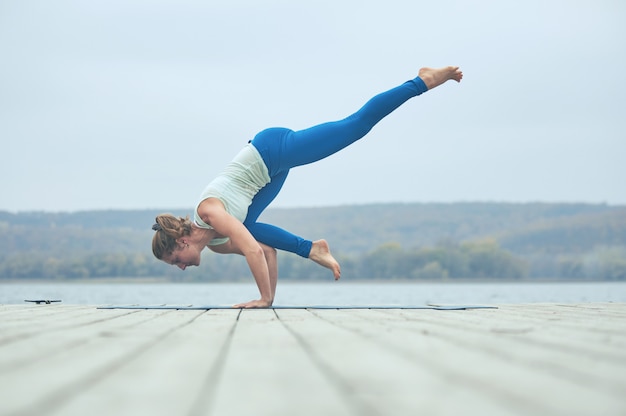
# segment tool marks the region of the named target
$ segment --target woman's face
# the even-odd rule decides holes
[[[185,245],[179,244],[177,248],[168,256],[164,256],[162,260],[167,263],[178,267],[182,270],[184,270],[189,266],[199,266],[200,262],[200,254],[193,246],[189,245]]]

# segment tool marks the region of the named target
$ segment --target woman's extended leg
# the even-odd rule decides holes
[[[325,123],[303,130],[297,131],[275,128],[261,132],[252,142],[259,150],[264,159],[272,177],[280,172],[285,171],[293,167],[315,162],[331,155],[348,146],[363,137],[380,121],[408,100],[451,79],[458,81],[462,78],[462,74],[457,67],[446,67],[441,69],[422,68],[415,79],[408,81],[397,87],[377,95],[371,99],[358,111],[345,119],[338,121]]]
[[[298,131],[293,131],[286,129],[272,128],[259,133],[252,142],[259,150],[265,161],[271,177],[288,170],[293,167],[312,163],[327,157],[348,146],[364,136],[382,119],[409,99],[426,91],[427,87],[419,77],[378,95],[368,101],[361,109],[343,120],[325,123],[306,129]]]

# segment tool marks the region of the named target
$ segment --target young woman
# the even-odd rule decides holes
[[[273,303],[278,275],[276,249],[288,251],[309,259],[331,270],[336,280],[340,278],[341,271],[325,240],[312,241],[301,238],[275,226],[257,222],[258,217],[278,194],[291,168],[320,160],[344,148],[364,136],[382,119],[408,100],[450,80],[461,81],[463,75],[458,67],[451,66],[437,69],[422,68],[416,78],[370,99],[360,110],[343,120],[321,124],[301,131],[294,131],[284,128],[271,128],[258,133],[215,180],[205,188],[191,220],[167,214],[157,216],[153,229],[155,233],[152,245],[154,255],[159,259],[182,269],[200,264],[201,252],[206,247],[220,254],[239,254],[244,256],[260,292],[260,299],[233,306],[237,308],[269,307]]]

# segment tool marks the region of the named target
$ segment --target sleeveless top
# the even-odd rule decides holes
[[[201,194],[200,199],[194,211],[194,224],[200,228],[213,229],[210,225],[205,223],[198,213],[198,208],[201,202],[212,197],[220,200],[228,213],[243,222],[247,215],[248,208],[257,192],[270,182],[269,172],[259,152],[251,143],[245,146],[216,178],[210,182]],[[212,239],[209,245],[218,245],[226,243],[229,239],[228,237]]]

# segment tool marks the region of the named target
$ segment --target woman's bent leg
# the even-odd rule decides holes
[[[310,240],[306,240],[283,229],[269,224],[262,223],[258,223],[257,219],[269,204],[275,199],[288,175],[288,171],[283,171],[274,176],[271,181],[256,194],[248,210],[247,216],[243,223],[256,240],[269,246],[278,249],[294,253],[306,258],[308,258],[311,251],[312,243]]]
[[[291,252],[308,259],[311,252],[312,241],[306,240],[279,227],[263,223],[256,222],[245,225],[256,240],[271,247],[281,250]]]

